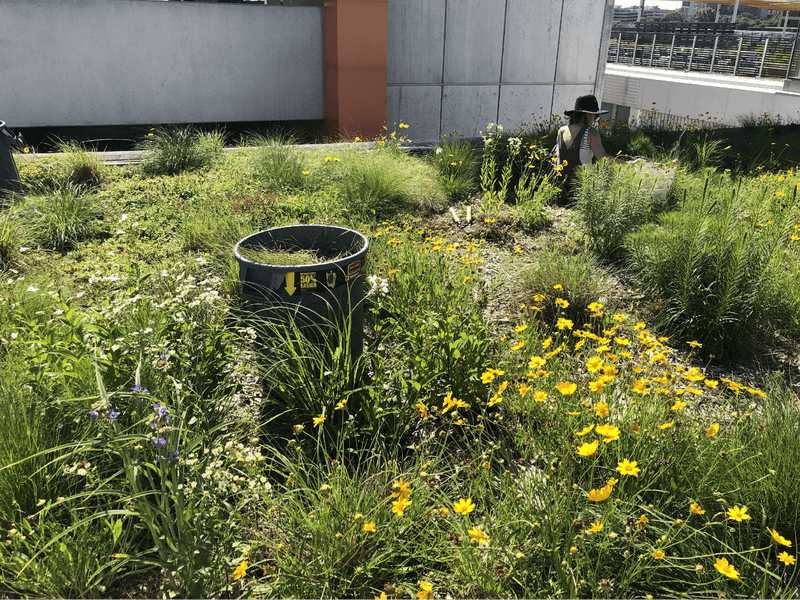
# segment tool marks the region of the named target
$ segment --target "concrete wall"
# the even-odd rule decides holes
[[[713,118],[711,122],[730,125],[739,125],[739,117],[758,116],[766,113],[775,118],[779,116],[785,121],[800,122],[800,90],[787,90],[783,81],[753,78],[712,75],[608,64],[601,101],[610,105],[626,106],[631,108],[630,115],[634,119],[638,113],[654,110],[658,113],[692,121],[707,120]]]
[[[572,108],[576,97],[600,90],[614,0],[389,0],[388,24],[387,126],[401,122],[409,124],[408,135],[415,140],[434,140],[455,130],[468,137],[477,136],[491,122],[502,124],[508,130],[526,126]]]
[[[1,0],[0,13],[0,118],[13,127],[323,119],[324,118],[322,8],[183,2],[133,2],[122,0]]]

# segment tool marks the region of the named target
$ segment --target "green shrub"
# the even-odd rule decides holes
[[[96,196],[81,186],[67,183],[53,190],[41,189],[38,195],[29,197],[19,210],[20,216],[26,224],[26,228],[33,240],[43,247],[61,252],[71,249],[75,243],[90,238],[96,233],[98,220],[102,218],[102,210]]]
[[[755,329],[773,319],[780,321],[791,317],[791,297],[784,287],[789,266],[784,248],[785,229],[791,210],[778,210],[764,192],[759,195],[724,175],[693,182],[682,190],[683,199],[678,210],[664,214],[657,224],[651,224],[629,238],[627,244],[642,287],[662,303],[657,319],[659,325],[683,339],[700,341],[707,352],[718,354],[735,354],[743,351],[753,339]]]
[[[650,220],[663,203],[665,194],[659,197],[653,194],[659,181],[657,177],[646,178],[640,169],[616,165],[608,161],[601,161],[591,166],[583,166],[576,171],[575,196],[578,222],[586,236],[587,246],[602,259],[618,258],[623,248],[624,237]]]
[[[144,159],[141,166],[144,173],[150,175],[173,175],[181,172],[195,170],[209,166],[221,155],[224,144],[224,137],[219,132],[207,133],[200,133],[190,127],[173,127],[157,127],[145,140],[138,145],[138,149],[145,151]]]

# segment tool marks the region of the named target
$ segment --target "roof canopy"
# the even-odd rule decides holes
[[[800,10],[800,0],[739,0],[739,6],[743,5],[774,10],[788,11],[796,11]],[[736,0],[712,0],[712,3],[719,4],[734,5]]]

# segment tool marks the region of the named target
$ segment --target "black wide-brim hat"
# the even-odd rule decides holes
[[[574,109],[565,111],[566,116],[571,116],[576,113],[586,113],[598,115],[608,113],[608,110],[600,110],[596,97],[593,95],[586,95],[576,98]]]

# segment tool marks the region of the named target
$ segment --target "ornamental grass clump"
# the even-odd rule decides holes
[[[294,138],[285,136],[258,138],[254,141],[257,147],[253,152],[251,160],[252,168],[257,179],[267,191],[284,191],[289,192],[299,190],[305,186],[306,174],[304,151],[294,145]]]
[[[66,252],[79,242],[93,237],[99,230],[103,212],[98,196],[81,185],[66,183],[53,189],[41,188],[36,195],[30,193],[16,210],[17,218],[26,222],[25,231],[31,240],[45,248],[62,252]]]
[[[447,139],[438,144],[434,153],[431,157],[432,162],[438,173],[441,184],[448,198],[455,201],[461,201],[466,200],[478,190],[478,178],[481,162],[479,150],[468,140],[453,140]]]
[[[146,175],[173,175],[186,171],[192,171],[208,167],[221,156],[224,145],[224,136],[218,132],[199,132],[191,127],[167,126],[154,128],[136,148],[145,152],[141,168]]]

